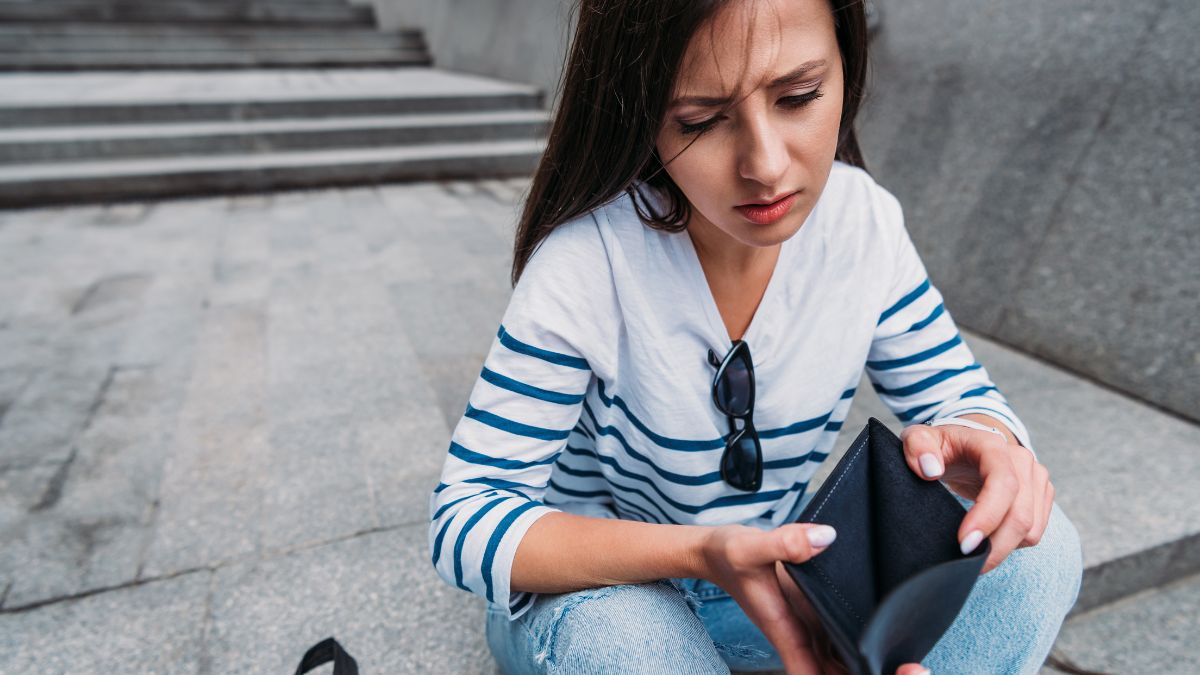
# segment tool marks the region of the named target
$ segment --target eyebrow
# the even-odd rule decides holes
[[[767,87],[775,88],[799,81],[811,71],[826,65],[826,61],[822,59],[803,63],[793,70],[771,81]],[[681,105],[694,105],[707,107],[724,105],[732,100],[732,96],[717,97],[697,96],[688,96],[674,99],[668,106],[672,108]]]

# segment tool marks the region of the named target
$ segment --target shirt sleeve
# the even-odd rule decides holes
[[[595,308],[603,308],[603,280],[608,268],[594,223],[589,216],[586,221],[560,225],[534,253],[518,281],[471,393],[464,414],[453,431],[439,483],[431,495],[429,541],[433,564],[442,580],[506,610],[510,621],[525,613],[536,595],[510,589],[511,566],[520,540],[535,521],[556,509],[542,502],[554,463],[582,411],[582,402],[593,374],[589,360],[604,322]],[[593,297],[592,302],[582,302],[583,292]]]
[[[922,423],[929,420],[977,413],[988,415],[1005,424],[1022,446],[1034,452],[1027,429],[964,341],[937,288],[933,285],[905,226],[899,202],[883,188],[876,186],[875,212],[884,222],[884,239],[889,240],[893,275],[875,329],[866,365],[866,372],[877,394],[903,424]]]

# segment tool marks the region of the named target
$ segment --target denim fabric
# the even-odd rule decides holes
[[[539,595],[527,613],[510,622],[500,610],[489,606],[486,619],[487,642],[502,672],[512,675],[535,673],[718,673],[783,670],[780,660],[771,644],[729,595],[708,581],[696,579],[667,579],[652,583],[588,589],[572,593]],[[978,579],[957,619],[921,663],[935,673],[1037,673],[1051,648],[1066,614],[1077,598],[1082,572],[1081,550],[1077,530],[1056,503],[1046,530],[1038,545],[1013,551],[999,566]],[[973,502],[959,498],[966,508]]]

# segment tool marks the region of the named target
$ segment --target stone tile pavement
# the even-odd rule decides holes
[[[154,672],[171,673],[289,673],[308,644],[334,634],[357,656],[365,672],[494,673],[482,636],[483,601],[441,583],[427,560],[427,504],[448,444],[507,301],[511,231],[528,179],[442,182],[113,205],[0,212],[0,673]],[[1172,480],[1193,470],[1200,453],[1177,453],[1176,463],[1136,475],[1119,473],[1121,462],[1142,447],[1200,448],[1198,430],[968,332],[966,339],[1022,414],[1060,486],[1061,502],[1085,535],[1085,554],[1102,562],[1195,534],[1198,520],[1184,493],[1166,494]],[[1139,489],[1158,494],[1175,512],[1162,517],[1145,501],[1135,504],[1136,529],[1113,519],[1104,504]],[[1195,590],[1184,586],[1117,616],[1164,615]],[[1096,612],[1063,642],[1084,651],[1119,619],[1095,620]],[[899,427],[870,393],[857,402],[846,427],[856,431],[870,414]],[[1084,438],[1060,425],[1063,406],[1078,420],[1090,409],[1104,412]],[[1129,650],[1085,661],[1090,667],[1147,663]],[[1113,441],[1113,429],[1144,426],[1140,436]],[[1179,639],[1162,643],[1191,657],[1195,650]],[[1139,530],[1119,543],[1113,532]]]

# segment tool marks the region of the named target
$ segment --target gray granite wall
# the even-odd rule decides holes
[[[884,1],[885,26],[875,45],[873,95],[864,119],[865,144],[874,175],[904,203],[909,228],[950,310],[961,325],[1200,422],[1200,114],[1196,114],[1200,93],[1200,4],[1190,0],[1132,3],[1119,0],[1011,0],[1005,3],[964,3],[953,0]],[[1063,424],[1087,424],[1088,420],[1064,420]]]
[[[552,106],[573,24],[572,5],[568,0],[373,0],[381,27],[417,26],[423,28],[436,67],[487,75],[537,85],[545,91],[547,108]]]
[[[1173,0],[1132,3],[1121,0],[1011,0],[1005,3],[965,3],[954,0],[880,1],[885,24],[873,47],[874,77],[861,125],[870,169],[904,204],[909,228],[950,310],[961,325],[1200,422],[1200,114],[1200,39],[1200,2]],[[569,34],[567,0],[375,0],[385,22],[425,26],[437,66],[534,83],[553,93]]]

